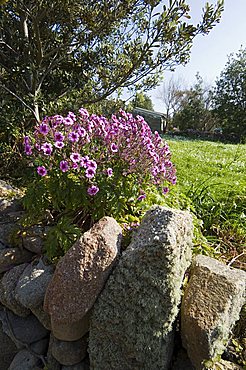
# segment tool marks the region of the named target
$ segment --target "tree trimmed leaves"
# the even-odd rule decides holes
[[[152,88],[156,85],[163,70],[173,68],[178,64],[183,64],[188,61],[193,38],[199,34],[207,34],[219,22],[223,6],[223,0],[219,0],[215,6],[206,4],[200,23],[195,26],[190,20],[190,8],[185,0],[158,1],[152,0],[98,0],[94,1],[82,0],[55,0],[51,2],[47,0],[36,1],[30,0],[10,0],[0,7],[0,88],[6,99],[2,102],[3,116],[7,102],[14,98],[39,121],[41,115],[49,113],[49,104],[76,92],[80,105],[91,104],[105,99],[120,87]]]

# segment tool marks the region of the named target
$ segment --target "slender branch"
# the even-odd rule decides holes
[[[238,259],[246,253],[244,252],[241,253],[233,258],[231,260],[228,264],[228,266],[230,266]]]
[[[37,122],[39,122],[38,117],[36,115],[35,111],[26,103],[25,103],[23,99],[12,91],[5,86],[1,84],[0,83],[0,87],[7,91],[9,93],[22,103],[26,108],[32,112]]]

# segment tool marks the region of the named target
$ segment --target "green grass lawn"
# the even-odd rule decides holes
[[[194,211],[198,218],[202,220],[203,224],[203,232],[210,244],[214,246],[215,250],[228,260],[238,256],[238,260],[234,263],[240,263],[240,268],[245,261],[245,255],[239,256],[246,249],[246,145],[239,145],[217,143],[209,141],[176,139],[167,136],[163,138],[169,143],[172,154],[172,161],[176,164],[178,181],[177,186],[173,192],[178,194],[182,193],[190,198]]]

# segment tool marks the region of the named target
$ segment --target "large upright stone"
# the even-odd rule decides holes
[[[84,329],[85,324],[83,319],[94,304],[106,281],[116,261],[121,237],[121,228],[113,218],[109,217],[104,217],[79,239],[58,263],[55,272],[46,292],[44,308],[51,316],[51,321],[53,334],[60,340],[69,341],[74,341],[80,338],[85,334]]]
[[[224,264],[212,258],[200,255],[194,260],[190,281],[186,289],[182,303],[181,326],[182,341],[184,346],[187,350],[189,356],[196,369],[203,369],[202,362],[212,359],[223,352],[231,330],[235,323],[239,318],[240,311],[245,301],[245,293],[246,273],[240,270],[230,268]]]
[[[89,339],[89,349],[91,369],[98,370],[108,369],[113,370],[165,370],[169,368],[173,349],[174,322],[177,316],[181,295],[181,287],[184,274],[191,261],[192,228],[192,218],[188,212],[178,211],[156,206],[147,212],[138,230],[131,243],[122,256],[119,263],[114,270],[94,307],[91,323]]]

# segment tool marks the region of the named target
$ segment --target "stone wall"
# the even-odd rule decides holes
[[[46,228],[34,227],[30,234],[19,243],[18,247],[12,247],[11,236],[23,213],[19,201],[5,196],[9,189],[0,184],[0,370],[36,370],[40,369],[61,370],[158,370],[182,370],[203,369],[208,360],[215,359],[223,352],[232,329],[238,319],[241,308],[245,301],[245,272],[233,269],[209,257],[198,256],[192,260],[192,219],[190,213],[156,206],[148,211],[127,249],[121,252],[121,228],[113,218],[105,217],[84,234],[55,266],[49,264],[43,252],[42,238]],[[182,300],[181,320],[178,320],[181,300],[183,279],[188,269],[190,278]],[[231,369],[230,364],[220,361],[218,369]],[[179,331],[182,338],[183,348],[177,340]],[[181,331],[176,327],[181,321]],[[10,189],[12,195],[15,189]]]

